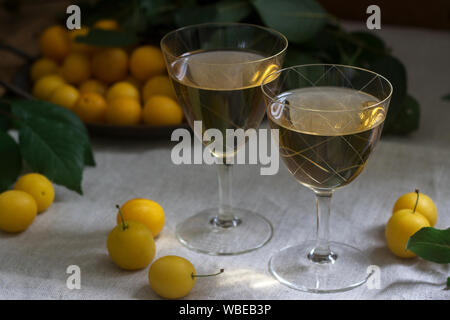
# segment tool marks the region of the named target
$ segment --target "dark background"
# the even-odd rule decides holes
[[[361,23],[365,22],[368,16],[366,10],[369,5],[375,4],[381,7],[381,25],[402,25],[438,29],[450,29],[450,0],[370,0],[318,0],[328,12],[343,20],[350,20]],[[68,5],[80,1],[56,0],[0,0],[0,42],[4,42],[21,49],[32,55],[38,54],[38,45],[36,41],[37,35],[47,26],[57,21]],[[23,62],[18,58],[0,51],[0,80],[9,80]],[[2,92],[0,87],[0,96]]]
[[[405,25],[441,29],[450,29],[450,0],[379,0],[318,0],[326,10],[340,18],[350,20],[355,20],[359,22],[367,20],[366,10],[369,5],[376,4],[381,8],[381,18],[382,24]]]

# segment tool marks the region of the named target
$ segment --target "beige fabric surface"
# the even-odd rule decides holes
[[[120,271],[108,258],[106,247],[107,234],[115,225],[115,205],[134,197],[148,197],[161,203],[166,213],[166,225],[157,240],[157,257],[172,254],[180,255],[191,260],[199,273],[207,273],[223,267],[226,271],[222,276],[198,280],[188,299],[450,299],[450,291],[443,290],[446,279],[450,274],[448,265],[439,265],[418,259],[402,260],[395,258],[386,247],[384,237],[384,226],[390,216],[392,206],[397,197],[416,188],[429,195],[435,200],[439,213],[437,228],[450,227],[450,103],[441,100],[442,95],[450,93],[450,33],[426,30],[383,27],[379,33],[393,48],[394,53],[405,63],[408,71],[409,91],[421,102],[422,114],[420,130],[407,137],[390,137],[382,140],[362,175],[347,187],[336,192],[333,200],[332,227],[332,239],[355,245],[366,251],[381,270],[381,288],[370,290],[365,286],[343,293],[321,295],[298,292],[281,285],[270,276],[267,265],[269,257],[280,248],[314,237],[314,199],[311,191],[298,185],[280,162],[280,173],[275,176],[260,176],[258,166],[236,166],[234,177],[234,204],[257,211],[266,216],[273,224],[275,231],[273,238],[266,246],[254,252],[238,256],[220,257],[198,254],[183,247],[176,239],[174,233],[176,224],[199,210],[215,205],[217,185],[215,168],[207,166],[176,166],[170,162],[170,144],[166,142],[136,141],[92,140],[98,165],[85,171],[83,186],[85,195],[81,196],[58,187],[55,203],[48,211],[38,217],[28,231],[18,235],[0,234],[0,299],[158,299],[147,283],[147,270],[132,272]],[[66,286],[66,267],[77,264],[81,269],[81,290],[69,290]]]

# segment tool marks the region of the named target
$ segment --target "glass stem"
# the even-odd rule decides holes
[[[216,227],[225,228],[233,227],[237,226],[240,222],[240,220],[234,216],[232,208],[232,164],[222,163],[217,164],[218,172],[219,198],[218,215],[211,221]]]
[[[331,206],[331,200],[333,191],[315,191],[316,201],[316,243],[314,248],[310,251],[308,255],[308,259],[313,262],[322,264],[327,263],[334,263],[337,257],[337,255],[331,251],[329,241],[329,225]]]

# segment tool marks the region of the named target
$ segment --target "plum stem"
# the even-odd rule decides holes
[[[124,230],[128,228],[128,226],[125,222],[125,220],[124,220],[122,211],[119,205],[116,205],[116,207],[119,211],[119,214],[121,219],[122,225],[122,229]]]
[[[196,278],[197,277],[205,277],[216,276],[223,273],[224,271],[224,269],[220,269],[220,271],[216,273],[212,274],[201,275],[197,275],[193,273],[191,275],[192,279]]]
[[[419,190],[417,189],[415,189],[415,191],[417,195],[417,196],[415,204],[413,211],[415,213],[418,203],[419,199]]]

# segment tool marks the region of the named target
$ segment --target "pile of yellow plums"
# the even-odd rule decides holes
[[[176,101],[175,92],[166,73],[165,65],[162,53],[158,47],[147,45],[132,48],[110,47],[96,47],[74,41],[76,37],[86,35],[90,28],[84,27],[70,31],[57,24],[44,30],[40,37],[40,46],[42,57],[34,62],[30,71],[30,76],[33,83],[32,93],[36,98],[48,101],[71,110],[75,113],[86,123],[106,123],[119,126],[134,126],[142,123],[153,126],[178,125],[183,121],[183,111]],[[110,30],[119,30],[121,26],[114,20],[99,20],[92,28]]]
[[[151,263],[155,256],[156,250],[154,238],[158,236],[164,226],[165,216],[163,208],[156,202],[148,199],[137,198],[128,201],[121,206],[117,206],[118,211],[116,220],[117,226],[109,233],[107,241],[107,247],[109,255],[113,262],[122,269],[129,270],[137,270],[145,268]],[[168,255],[160,258],[153,263],[150,268],[148,274],[148,280],[151,287],[159,296],[169,299],[177,299],[185,296],[191,291],[195,284],[197,277],[213,276],[211,275],[197,275],[194,267],[191,262],[184,258],[172,255]],[[222,270],[214,275],[220,274],[224,271]]]
[[[385,235],[388,247],[393,254],[402,258],[412,258],[417,255],[410,250],[406,250],[406,246],[409,238],[422,228],[427,227],[434,226],[437,220],[437,209],[432,199],[428,196],[416,190],[416,191],[402,195],[395,203],[393,209],[393,213],[388,222],[385,229]]]
[[[52,183],[43,175],[35,173],[30,173],[20,177],[14,186],[13,190],[6,191],[0,194],[0,230],[12,233],[17,233],[26,230],[33,222],[37,214],[46,210],[53,203],[55,194]]]

